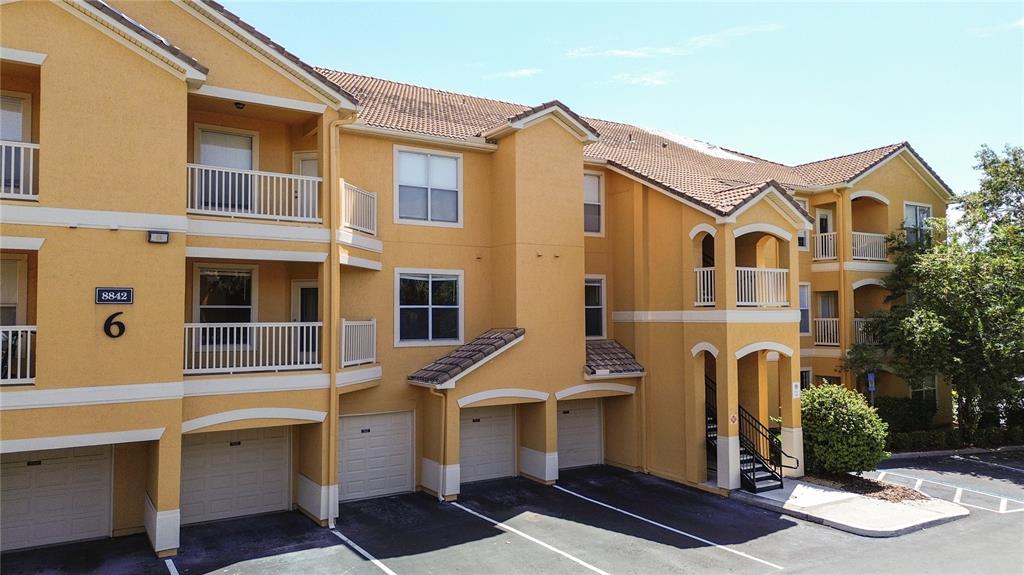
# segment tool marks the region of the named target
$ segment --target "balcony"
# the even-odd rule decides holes
[[[188,194],[187,212],[197,214],[301,222],[320,222],[319,195],[322,178],[318,177],[217,167],[198,164],[187,164]]]
[[[883,261],[887,260],[886,238],[885,234],[858,232],[853,232],[852,237],[853,259],[862,260]]]
[[[703,267],[695,269],[696,277],[696,296],[694,305],[698,307],[715,306],[715,267]]]
[[[342,367],[376,363],[376,323],[375,319],[359,321],[354,321],[342,319],[342,329],[341,344],[342,352]]]
[[[783,307],[789,305],[789,286],[788,269],[737,267],[737,306],[772,307]]]
[[[813,260],[829,260],[837,258],[836,240],[837,232],[828,232],[830,233],[813,234],[814,246],[814,251]]]
[[[0,330],[0,384],[31,384],[35,382],[35,352],[36,326],[2,326]]]
[[[854,318],[853,322],[854,328],[854,340],[856,344],[863,344],[874,345],[878,343],[872,336],[865,331],[865,326],[871,320],[867,318]]]
[[[261,323],[185,323],[184,371],[186,375],[225,373],[266,372],[320,369],[322,365],[320,341],[322,322],[265,322]]]
[[[840,327],[840,322],[838,318],[814,318],[814,337],[815,345],[828,346],[836,346],[840,345],[839,337]]]
[[[345,182],[344,186],[343,211],[343,226],[371,235],[375,235],[377,227],[377,201],[376,194],[369,192]]]
[[[2,188],[0,188],[0,199],[38,200],[38,191],[36,184],[39,144],[0,140],[0,174],[2,174]]]

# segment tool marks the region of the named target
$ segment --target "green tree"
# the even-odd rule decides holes
[[[982,176],[979,189],[959,198],[965,215],[955,226],[937,218],[932,225],[932,241],[909,243],[901,233],[890,237],[889,248],[894,257],[895,269],[886,279],[891,310],[878,314],[864,329],[878,341],[880,350],[870,351],[855,345],[844,362],[844,368],[857,374],[876,369],[883,361],[912,385],[939,373],[947,378],[955,392],[959,422],[966,440],[972,439],[983,410],[1020,396],[1024,375],[1024,149],[1008,147],[1002,157],[985,146],[977,155]]]

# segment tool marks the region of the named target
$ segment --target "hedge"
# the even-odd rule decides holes
[[[820,385],[804,391],[801,398],[801,416],[804,439],[805,468],[811,473],[820,472],[837,474],[873,470],[878,463],[889,455],[885,450],[887,425],[859,393],[837,385]]]
[[[879,415],[889,426],[890,433],[897,433],[931,429],[936,410],[936,405],[934,401],[930,402],[917,398],[885,397],[876,397],[874,405]]]
[[[890,434],[886,448],[894,452],[957,449],[965,447],[960,429],[944,430],[916,431]],[[1024,426],[1012,426],[1005,429],[995,427],[980,429],[975,434],[974,445],[980,447],[997,447],[1007,445],[1024,445]]]

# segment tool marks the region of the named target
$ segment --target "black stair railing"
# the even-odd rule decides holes
[[[706,456],[709,469],[717,469],[717,403],[715,381],[705,376],[705,417],[706,439]]]
[[[771,480],[781,485],[782,479],[782,453],[781,440],[774,434],[743,407],[739,407],[739,432],[740,446],[751,456],[747,458],[741,457],[740,465],[741,481],[745,488],[757,492],[757,471],[762,470],[769,472],[770,477],[761,477],[762,481]]]

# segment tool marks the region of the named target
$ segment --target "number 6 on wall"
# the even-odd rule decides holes
[[[125,312],[117,312],[110,315],[105,321],[103,326],[104,332],[108,337],[115,338],[121,337],[125,333],[126,328],[123,322],[115,320],[116,318]]]

